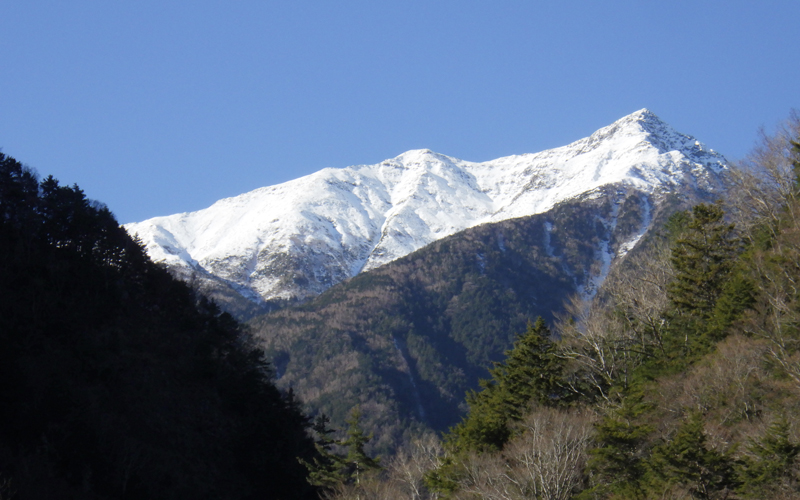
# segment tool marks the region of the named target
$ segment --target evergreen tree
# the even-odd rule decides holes
[[[504,405],[499,386],[496,381],[482,380],[479,382],[483,388],[480,392],[471,391],[467,396],[466,402],[469,408],[469,413],[461,422],[451,429],[445,441],[450,448],[457,451],[470,450],[500,450],[510,437],[510,429],[508,425],[508,416],[504,411]]]
[[[745,495],[754,498],[763,498],[765,491],[781,486],[787,486],[797,493],[798,479],[795,475],[794,467],[797,457],[800,452],[800,445],[791,442],[789,438],[789,422],[784,416],[773,422],[767,429],[763,437],[758,440],[751,440],[748,450],[751,455],[745,458],[740,466],[739,477],[742,483],[741,490]]]
[[[718,300],[705,328],[705,334],[713,341],[721,340],[725,335],[731,325],[744,314],[744,312],[753,306],[758,292],[756,285],[750,276],[752,263],[746,259],[739,258],[725,283],[723,285]]]
[[[677,310],[683,313],[705,319],[710,315],[722,290],[723,285],[734,264],[733,258],[737,255],[741,243],[734,233],[734,225],[725,223],[723,210],[720,205],[700,204],[694,207],[686,228],[673,246],[671,259],[676,271],[675,280],[670,284],[669,291],[671,301]]]
[[[300,459],[301,463],[309,470],[308,480],[310,484],[331,490],[336,486],[346,482],[346,477],[344,473],[345,463],[344,458],[334,452],[333,448],[339,443],[330,436],[336,431],[328,426],[330,419],[324,414],[320,414],[316,418],[312,429],[316,435],[315,446],[319,456],[314,458],[311,463]]]
[[[732,458],[706,446],[706,437],[703,431],[704,422],[701,413],[692,413],[669,440],[654,448],[648,464],[654,480],[650,487],[657,487],[659,482],[681,485],[687,488],[694,498],[705,499],[712,498],[716,492],[733,490],[738,484],[735,477]]]
[[[641,417],[650,407],[643,402],[643,394],[637,393],[626,397],[619,408],[605,414],[595,427],[596,433],[594,437],[597,447],[589,451],[591,458],[588,464],[588,470],[594,473],[596,485],[585,492],[582,498],[592,498],[599,493],[612,493],[625,498],[646,498],[642,483],[646,471],[645,448],[647,437],[653,429],[650,425],[640,423]]]
[[[668,287],[668,295],[672,306],[668,314],[670,323],[665,340],[670,351],[684,354],[700,353],[710,345],[712,331],[719,335],[719,329],[711,328],[715,323],[709,321],[714,315],[717,304],[736,262],[735,258],[741,250],[741,240],[735,234],[734,225],[724,222],[724,212],[719,205],[700,204],[694,207],[682,231],[672,247],[671,261],[675,269],[675,277]],[[733,289],[730,296],[736,302],[747,301],[741,297],[747,290]],[[723,313],[720,317],[722,322],[731,316]]]
[[[555,355],[555,346],[550,330],[540,316],[533,325],[529,325],[525,334],[515,342],[513,348],[505,353],[507,357],[505,362],[490,371],[500,383],[500,389],[504,396],[505,413],[513,420],[519,420],[531,402],[546,405],[555,405],[565,396],[559,385],[563,372],[563,361]]]
[[[563,370],[564,361],[556,356],[554,343],[549,329],[541,317],[533,324],[529,324],[526,332],[515,341],[512,349],[507,351],[505,361],[497,364],[490,371],[492,379],[481,381],[482,391],[468,394],[469,415],[450,432],[449,444],[456,449],[500,450],[511,436],[510,422],[519,420],[532,404],[555,405],[563,402],[565,395],[559,384]]]
[[[380,470],[380,460],[366,455],[365,446],[373,437],[366,434],[360,425],[361,411],[359,407],[355,407],[346,421],[348,425],[345,438],[341,440],[334,440],[329,436],[336,431],[328,427],[329,419],[325,414],[318,416],[313,427],[317,437],[315,444],[319,455],[310,462],[299,460],[309,471],[308,481],[313,485],[329,490],[333,490],[338,486],[349,484],[358,484],[365,473]],[[346,449],[345,454],[336,453],[335,448]]]
[[[65,187],[50,176],[41,182],[18,162],[0,153],[0,454],[0,491],[7,478],[22,498],[315,498],[316,490],[306,482],[307,472],[295,457],[313,460],[314,450],[298,400],[277,390],[262,352],[254,348],[245,329],[217,307],[148,259],[143,247],[129,236],[105,206],[87,199],[77,186]]]
[[[367,455],[364,449],[365,445],[372,439],[372,435],[367,435],[360,426],[361,412],[360,407],[355,407],[346,422],[349,426],[347,432],[347,436],[340,444],[347,449],[347,453],[344,459],[346,481],[351,482],[358,483],[362,475],[367,472],[380,469],[379,459],[372,458]]]

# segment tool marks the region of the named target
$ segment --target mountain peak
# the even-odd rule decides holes
[[[576,142],[575,144],[589,144],[591,148],[596,144],[614,140],[624,142],[631,140],[643,141],[654,147],[662,154],[672,151],[676,151],[688,157],[692,157],[695,162],[710,168],[716,172],[720,172],[725,166],[727,162],[723,157],[690,135],[678,132],[647,108],[642,108],[597,131],[589,137]]]
[[[610,126],[628,124],[639,124],[641,125],[646,124],[670,127],[653,112],[647,108],[643,108],[619,119]]]
[[[654,119],[660,121],[661,121],[652,111],[647,108],[643,108],[639,110],[632,113],[626,117],[621,119],[650,120]]]
[[[647,108],[643,108],[619,119],[610,125],[597,131],[599,132],[609,129],[613,130],[628,129],[650,133],[666,133],[675,134],[674,130],[654,113]]]

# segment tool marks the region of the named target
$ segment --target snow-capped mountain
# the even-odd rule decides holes
[[[377,164],[323,170],[295,180],[218,201],[205,210],[156,218],[126,225],[127,231],[140,237],[154,261],[162,261],[180,273],[222,281],[253,301],[305,299],[361,272],[398,259],[437,240],[476,225],[546,212],[561,202],[583,196],[613,184],[648,194],[656,200],[666,193],[684,190],[711,192],[719,189],[720,175],[726,168],[726,159],[688,135],[680,134],[644,108],[570,145],[538,153],[511,156],[485,162],[470,162],[425,150],[413,150]]]

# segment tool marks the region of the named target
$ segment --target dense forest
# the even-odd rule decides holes
[[[794,115],[776,136],[766,137],[745,162],[733,169],[727,199],[679,211],[608,277],[601,293],[590,303],[572,300],[554,322],[532,321],[478,389],[467,396],[468,414],[439,439],[430,435],[412,441],[384,463],[364,473],[358,482],[325,484],[325,496],[337,499],[611,499],[800,499],[800,293],[800,117]]]
[[[316,499],[315,489],[307,480],[308,470],[297,458],[312,462],[320,458],[310,434],[311,423],[291,393],[282,393],[274,386],[270,367],[240,324],[148,259],[142,247],[123,230],[106,207],[87,199],[79,188],[61,186],[52,176],[42,180],[11,157],[0,154],[0,499],[211,498]]]

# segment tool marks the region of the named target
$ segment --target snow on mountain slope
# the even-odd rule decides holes
[[[615,183],[656,195],[685,188],[713,191],[726,160],[691,137],[676,132],[645,108],[570,145],[534,154],[517,155],[480,163],[464,161],[425,150],[410,151],[379,164],[324,170],[295,180],[219,201],[205,210],[156,218],[126,225],[126,230],[141,237],[151,257],[175,268],[211,274],[227,282],[252,300],[308,298],[343,280],[396,259],[448,235],[479,224],[545,212],[558,203]]]

